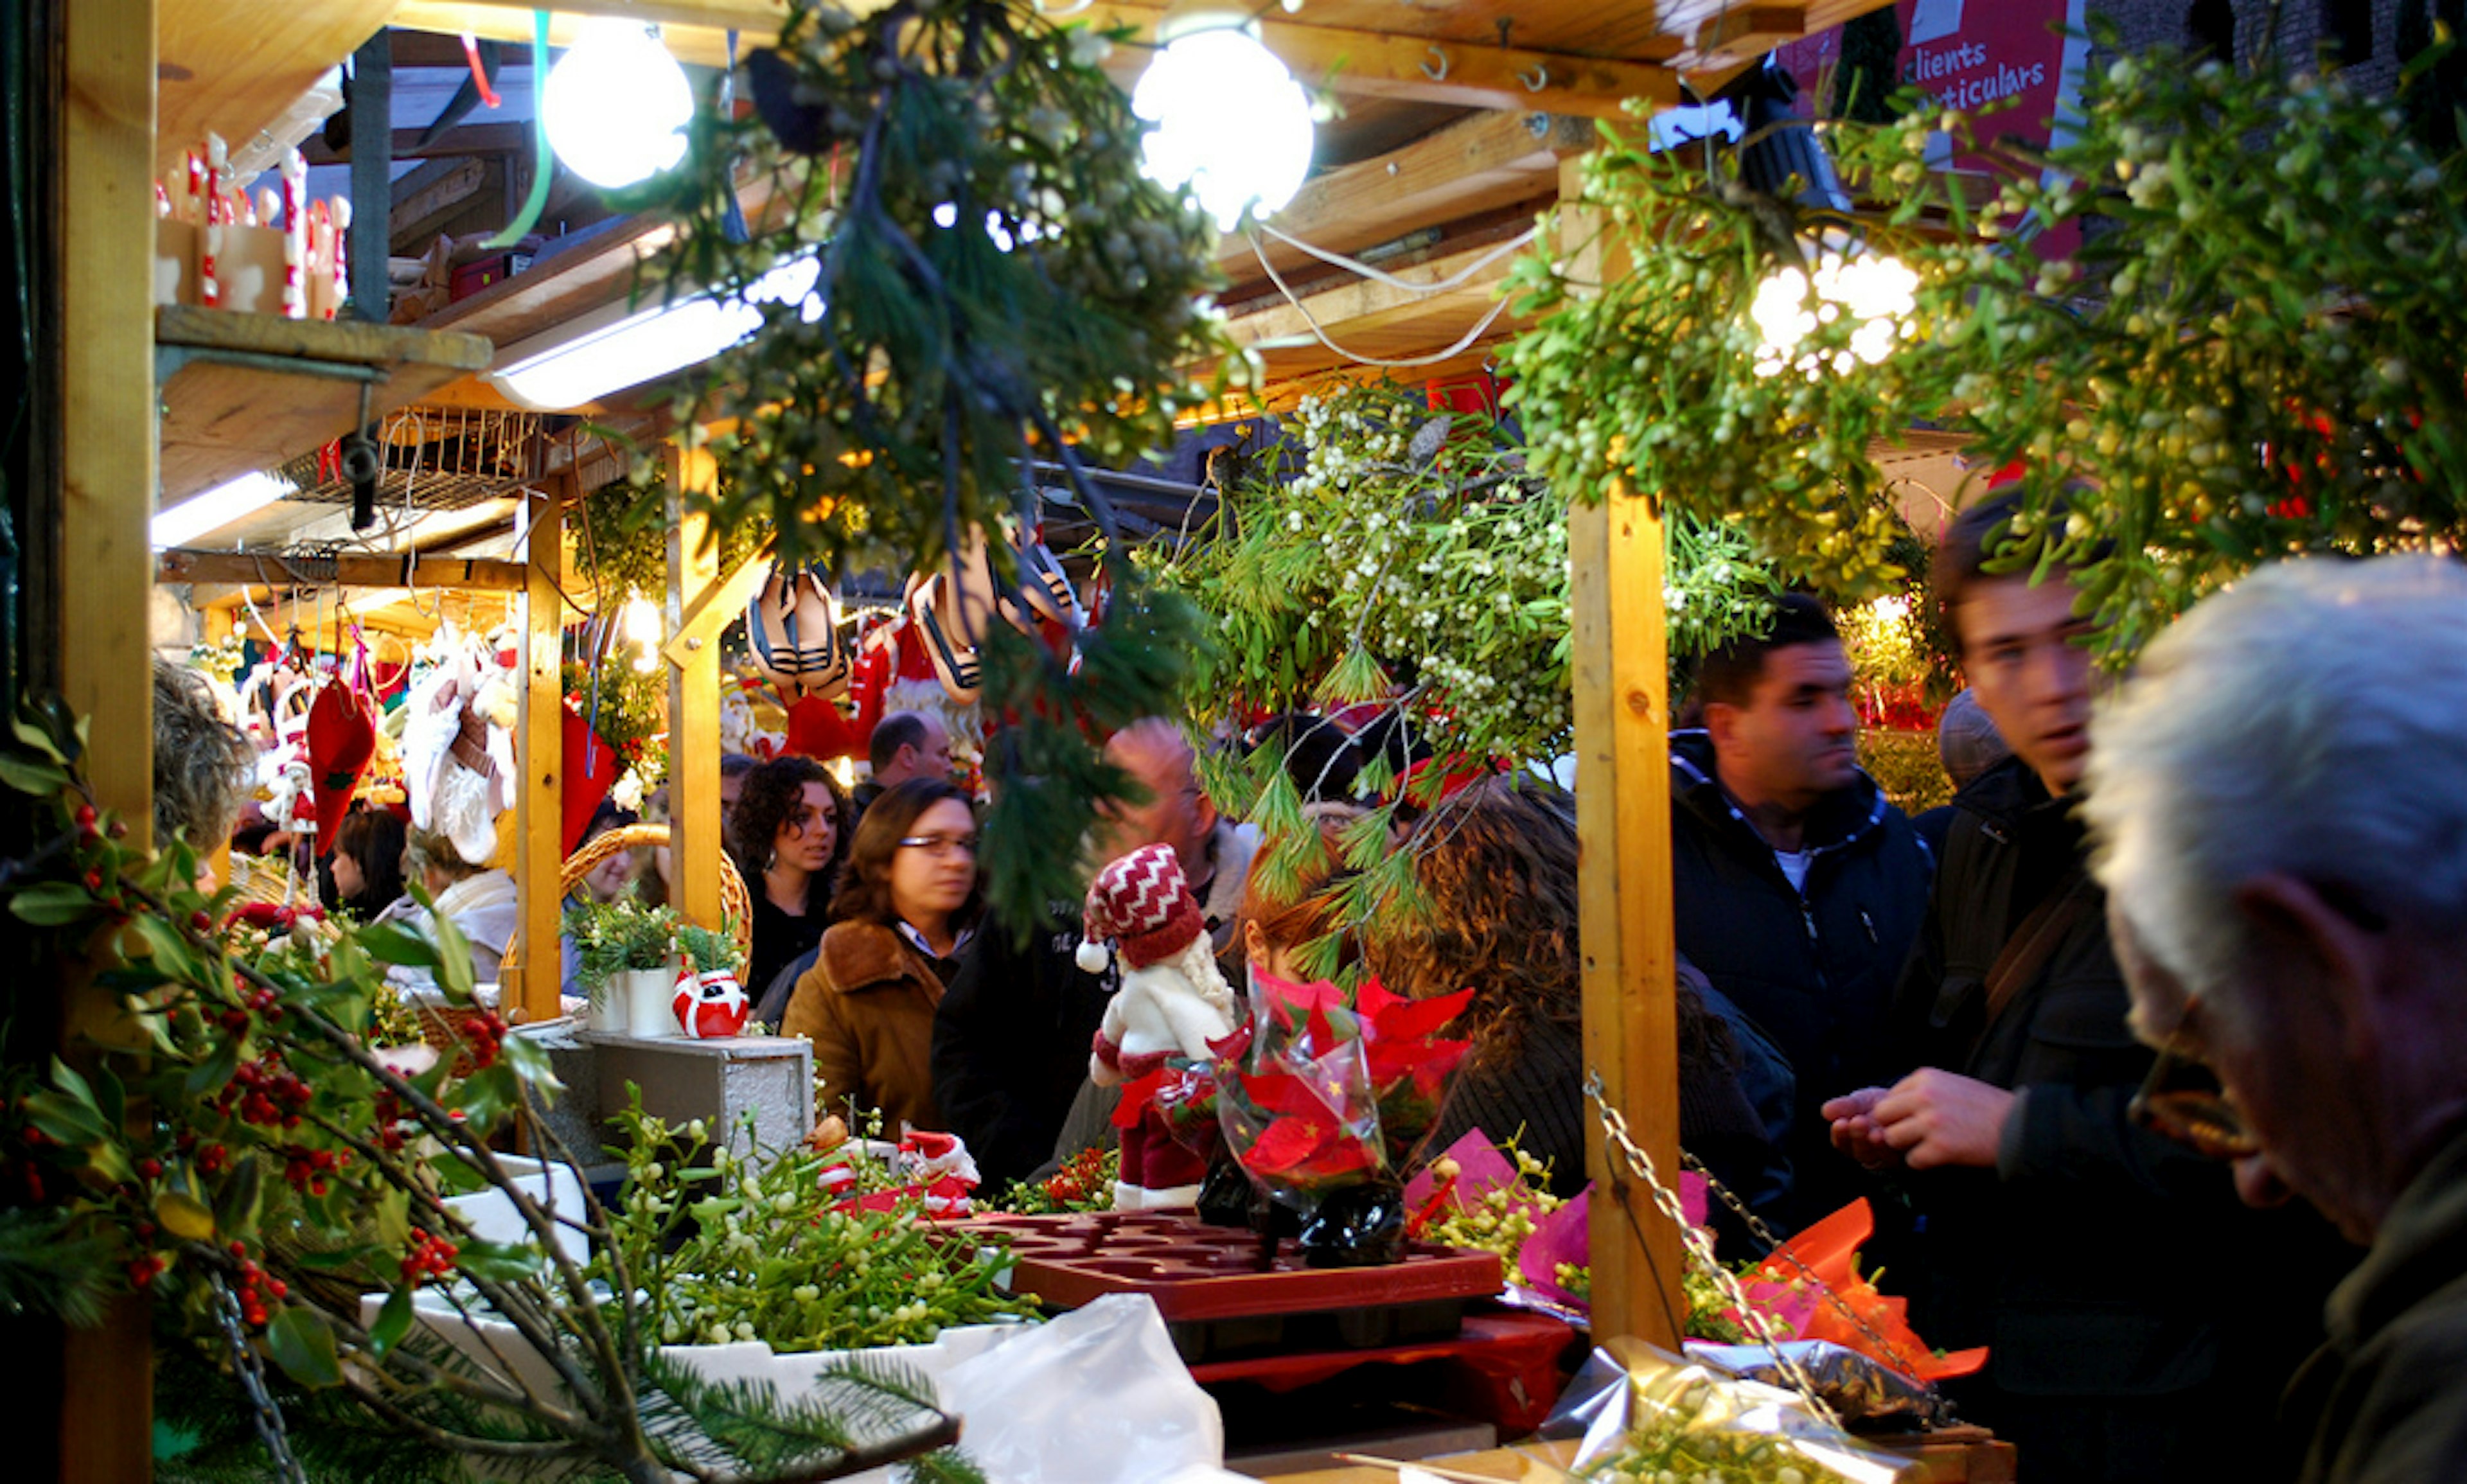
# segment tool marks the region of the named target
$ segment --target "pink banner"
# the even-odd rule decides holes
[[[1895,64],[1895,86],[1916,86],[1944,107],[1972,111],[1999,104],[1979,129],[1982,138],[2014,138],[2040,148],[2070,138],[2089,45],[2081,35],[2087,0],[1899,0],[1894,9],[1904,41]],[[1810,98],[1840,61],[1843,32],[1837,28],[1780,48],[1779,60]],[[1987,166],[1974,155],[1954,150],[1948,138],[1932,137],[1927,161],[1935,169],[1984,175]],[[2045,257],[2068,255],[2078,240],[2077,229],[2069,227],[2036,244]]]

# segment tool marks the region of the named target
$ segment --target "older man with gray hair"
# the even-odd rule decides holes
[[[2236,1165],[2238,1190],[2255,1204],[2301,1194],[2370,1251],[2327,1304],[2327,1343],[2299,1378],[2289,1401],[2314,1427],[2300,1477],[2322,1484],[2467,1479],[2467,568],[2429,555],[2294,560],[2253,573],[2156,640],[2133,681],[2094,721],[2086,806],[2138,1035],[2162,1051],[2135,1106],[2143,1122]]]

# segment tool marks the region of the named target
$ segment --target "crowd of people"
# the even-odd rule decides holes
[[[2013,504],[1990,499],[1950,524],[1933,574],[1967,687],[1941,731],[1955,802],[1913,821],[1858,767],[1848,660],[1822,606],[1787,596],[1769,630],[1705,657],[1670,753],[1681,1139],[1727,1190],[1784,1232],[1864,1195],[1917,1330],[1941,1347],[1988,1346],[1985,1370],[1951,1387],[1963,1413],[2019,1445],[2034,1484],[2206,1477],[2433,1480],[2466,1465],[2467,1127],[2467,569],[2435,557],[2286,561],[2203,603],[2114,687],[2096,671],[2070,574],[1991,572],[1988,557]],[[1055,900],[1029,923],[989,919],[981,902],[977,807],[950,776],[949,736],[934,717],[900,713],[875,728],[870,779],[852,794],[811,758],[729,759],[722,778],[729,850],[755,904],[747,984],[761,1020],[814,1042],[816,1068],[844,1112],[960,1134],[995,1187],[1112,1136],[1111,1098],[1086,1072],[1116,971],[1082,961],[1080,902]],[[1171,850],[1230,980],[1360,972],[1413,999],[1475,990],[1458,1031],[1473,1040],[1436,1135],[1514,1135],[1566,1192],[1584,1180],[1585,1123],[1573,798],[1537,773],[1479,771],[1390,841],[1411,858],[1424,909],[1348,922],[1337,911],[1369,755],[1412,761],[1412,737],[1302,715],[1207,745],[1278,749],[1319,833],[1300,871],[1254,870],[1260,841],[1200,785],[1193,732],[1165,717],[1123,728],[1104,751],[1134,785],[1082,849],[1088,873],[1144,845]],[[512,881],[382,811],[355,811],[331,842],[331,905],[364,920],[453,918],[489,978],[513,931]],[[243,746],[204,725],[193,688],[158,670],[158,724],[188,731],[156,755],[163,830],[229,831],[229,804],[207,784]],[[577,893],[664,892],[666,872],[622,852]],[[604,807],[589,834],[632,821]]]

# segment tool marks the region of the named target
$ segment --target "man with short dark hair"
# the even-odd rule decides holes
[[[869,739],[870,778],[851,791],[852,816],[859,817],[882,792],[917,776],[947,782],[952,766],[948,733],[939,720],[924,711],[898,711],[884,717],[877,723]]]
[[[1674,896],[1678,950],[1780,1046],[1795,1069],[1800,1101],[1785,1146],[1799,1188],[1788,1207],[1799,1221],[1818,1217],[1857,1194],[1858,1178],[1833,1155],[1821,1105],[1828,1094],[1861,1084],[1886,1059],[1881,1042],[1894,980],[1925,909],[1931,862],[1907,820],[1857,764],[1848,662],[1834,623],[1815,598],[1791,594],[1778,600],[1773,623],[1763,636],[1738,640],[1704,658],[1696,678],[1704,729],[1673,732],[1671,740]]]
[[[1896,1042],[1908,1075],[1828,1102],[1836,1141],[1870,1168],[1888,1172],[1922,1218],[1914,1251],[1894,1262],[1910,1284],[1912,1324],[1935,1346],[1991,1348],[1985,1370],[1948,1388],[1962,1412],[2018,1446],[2028,1478],[2047,1484],[2285,1476],[2285,1455],[2272,1449],[2271,1401],[2299,1357],[2306,1287],[2326,1280],[2327,1255],[2316,1230],[2239,1209],[2218,1169],[2127,1120],[2126,1105],[2152,1060],[2126,1027],[2127,1000],[2072,805],[2089,758],[2095,666],[2071,570],[1987,572],[2022,506],[2005,493],[1958,516],[1938,551],[1935,579],[1971,691],[2014,753],[1960,791],[1926,922],[1896,996]]]

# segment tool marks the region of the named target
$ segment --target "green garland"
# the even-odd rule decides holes
[[[2103,655],[2119,664],[2174,614],[2258,562],[2299,551],[2367,552],[2467,537],[2467,163],[2410,139],[2399,105],[2356,97],[2340,79],[2190,61],[2164,48],[2116,62],[2086,86],[2080,133],[2043,158],[2003,144],[1984,148],[2008,172],[1996,198],[1979,207],[1923,163],[1928,134],[1942,129],[1968,149],[1988,130],[1968,115],[1929,110],[1887,126],[1827,125],[1843,172],[1874,192],[1874,214],[1853,221],[1808,214],[1745,188],[1729,154],[1705,167],[1610,139],[1585,166],[1585,199],[1601,210],[1611,246],[1632,246],[1632,270],[1604,285],[1576,282],[1573,256],[1550,246],[1517,263],[1512,289],[1539,320],[1507,355],[1540,471],[1588,497],[1619,482],[1673,511],[1734,525],[1786,577],[1844,597],[1882,591],[1904,571],[1880,474],[1866,450],[1922,421],[1963,435],[1988,466],[2022,461],[2024,509],[2007,532],[2010,570],[2072,565]],[[1853,312],[1821,323],[1776,375],[1747,311],[1757,286],[1827,226],[1899,257],[1919,278],[1898,351],[1870,366],[1845,358],[1862,326]],[[2095,227],[2072,260],[2045,264],[2020,238],[2066,222]],[[2410,62],[2402,86],[2417,86],[2431,56]]]
[[[669,283],[740,292],[794,256],[816,265],[809,298],[763,305],[764,325],[682,400],[681,417],[725,425],[709,446],[722,475],[715,491],[694,495],[726,529],[766,517],[791,560],[872,556],[929,564],[964,529],[1015,507],[1026,487],[1021,459],[1124,461],[1169,442],[1176,412],[1210,395],[1179,369],[1221,360],[1231,345],[1200,296],[1212,285],[1211,231],[1185,194],[1158,188],[1140,171],[1141,126],[1121,91],[1097,65],[1109,40],[1000,0],[899,0],[860,19],[818,0],[793,0],[776,52],[755,55],[756,69],[794,94],[793,149],[758,117],[736,122],[703,110],[687,164],[653,193],[684,228],[655,268]],[[748,176],[767,187],[771,205],[749,240],[732,240],[734,198]],[[1106,523],[1104,502],[1074,476],[1074,492]]]

